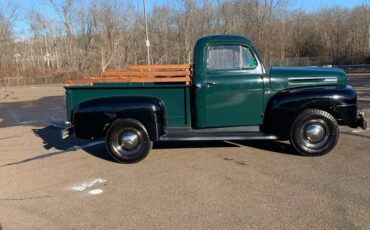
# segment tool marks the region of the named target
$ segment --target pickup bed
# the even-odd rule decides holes
[[[77,138],[92,139],[106,138],[107,148],[114,159],[123,163],[137,162],[145,158],[150,151],[153,143],[158,141],[219,140],[284,140],[289,139],[293,146],[299,153],[309,156],[318,156],[330,152],[335,146],[339,137],[338,125],[346,125],[354,128],[359,127],[366,129],[367,123],[357,109],[357,96],[355,90],[347,84],[347,76],[343,70],[334,68],[307,67],[303,68],[265,68],[257,50],[249,39],[238,35],[214,35],[201,38],[196,43],[194,51],[194,65],[172,65],[128,66],[126,71],[104,73],[99,77],[70,81],[66,84],[67,129],[63,130],[64,135],[74,134]]]

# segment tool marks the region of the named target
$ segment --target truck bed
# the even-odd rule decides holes
[[[76,106],[83,102],[106,97],[149,97],[156,98],[163,102],[166,110],[167,123],[166,127],[187,127],[191,126],[190,109],[190,97],[189,86],[191,79],[191,65],[186,64],[180,65],[132,65],[127,67],[128,70],[116,72],[105,72],[99,77],[93,77],[77,80],[71,80],[67,81],[65,87],[66,91],[67,119],[71,121],[71,113]]]
[[[144,97],[157,98],[164,104],[166,116],[166,127],[187,127],[191,126],[190,105],[190,87],[184,83],[144,83],[126,82],[104,83],[99,82],[92,85],[75,85],[65,86],[66,92],[66,100],[67,120],[71,122],[72,118],[71,115],[74,108],[83,102],[101,98],[116,97]],[[107,105],[107,112],[109,109],[109,105]]]

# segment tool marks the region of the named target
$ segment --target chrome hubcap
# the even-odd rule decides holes
[[[319,150],[324,146],[325,146],[328,141],[330,136],[330,132],[329,131],[330,129],[328,125],[324,120],[320,119],[314,119],[316,120],[311,120],[302,125],[302,128],[299,133],[299,138],[301,143],[301,147],[307,151],[314,151]]]
[[[315,124],[308,126],[305,131],[305,135],[307,139],[308,140],[312,142],[317,142],[321,141],[324,137],[325,136],[325,132],[324,128],[321,125]]]
[[[139,135],[135,133],[131,132],[125,132],[121,137],[121,144],[123,148],[127,150],[131,150],[137,147],[139,142]]]

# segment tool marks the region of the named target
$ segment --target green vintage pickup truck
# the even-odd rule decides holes
[[[302,68],[265,68],[259,53],[251,41],[247,38],[236,35],[213,35],[201,38],[196,42],[194,53],[194,63],[188,71],[190,80],[181,80],[178,75],[169,76],[169,72],[151,72],[147,70],[147,78],[142,77],[142,69],[138,72],[115,72],[108,78],[95,78],[85,81],[70,82],[66,87],[67,128],[61,132],[64,136],[74,134],[77,138],[90,139],[106,138],[107,149],[116,161],[124,163],[136,162],[145,158],[151,150],[153,142],[164,141],[229,140],[290,140],[291,144],[300,154],[308,156],[318,156],[328,153],[336,146],[339,136],[339,125],[346,125],[353,128],[360,127],[366,130],[367,124],[362,115],[357,109],[357,96],[355,90],[347,84],[347,76],[343,70],[335,68],[306,67]],[[156,69],[147,65],[146,69]],[[135,75],[130,81],[129,75]]]

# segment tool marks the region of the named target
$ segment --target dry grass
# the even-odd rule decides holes
[[[0,77],[0,87],[22,86],[33,85],[55,84],[56,83],[64,83],[68,80],[71,80],[83,78],[83,76],[84,75],[75,73],[76,74],[70,73],[59,73],[61,74],[57,74],[48,76],[32,76],[26,77],[28,76],[8,77]]]

